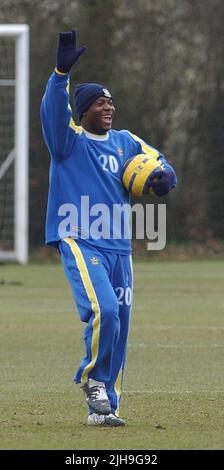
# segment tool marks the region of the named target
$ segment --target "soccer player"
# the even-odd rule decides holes
[[[41,117],[44,136],[51,158],[48,204],[46,222],[46,243],[57,247],[60,253],[63,267],[71,287],[81,320],[86,323],[84,335],[85,353],[74,379],[83,388],[89,411],[87,421],[88,425],[122,426],[126,422],[119,417],[119,407],[126,356],[130,319],[132,284],[131,242],[129,238],[119,233],[113,208],[129,203],[129,194],[121,183],[121,171],[125,161],[132,156],[141,153],[149,154],[163,163],[160,178],[152,179],[151,186],[158,197],[167,194],[171,188],[176,186],[176,174],[163,155],[138,137],[125,130],[119,131],[111,129],[115,110],[114,98],[104,85],[93,83],[78,84],[75,91],[75,106],[81,125],[77,126],[74,121],[69,103],[69,74],[73,65],[85,51],[87,47],[76,48],[76,32],[74,31],[59,34],[56,67],[47,84],[41,107]],[[100,223],[95,216],[102,213]],[[103,236],[98,235],[103,225]],[[125,226],[125,217],[121,220]]]

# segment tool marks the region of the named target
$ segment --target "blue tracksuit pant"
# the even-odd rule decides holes
[[[85,351],[85,356],[82,361],[74,379],[75,383],[84,383],[90,378],[106,383],[105,384],[112,411],[118,414],[128,337],[132,296],[132,267],[131,256],[107,252],[91,246],[84,241],[67,238],[59,243],[59,249],[65,273],[69,281],[81,320],[87,323],[84,333]]]

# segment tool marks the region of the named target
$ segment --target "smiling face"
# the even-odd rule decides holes
[[[82,116],[81,121],[83,128],[89,132],[101,135],[105,134],[109,130],[110,130],[112,126],[112,122],[115,111],[115,109],[112,98],[101,96],[96,100]]]

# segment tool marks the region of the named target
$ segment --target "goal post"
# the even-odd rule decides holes
[[[29,26],[25,24],[19,24],[17,25],[11,24],[0,25],[0,48],[1,54],[0,77],[0,105],[1,109],[0,118],[0,261],[17,261],[22,264],[27,263],[28,259],[28,164],[29,130],[28,116],[29,98]]]

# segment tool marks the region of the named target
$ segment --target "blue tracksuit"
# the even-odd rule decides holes
[[[58,245],[64,269],[71,286],[81,320],[87,323],[84,337],[86,350],[86,354],[78,370],[75,381],[84,383],[90,378],[105,382],[107,391],[113,411],[118,409],[123,371],[125,360],[130,317],[132,283],[131,262],[131,239],[124,235],[129,231],[127,217],[121,211],[121,236],[116,236],[116,229],[113,225],[114,205],[121,206],[130,202],[129,194],[121,183],[121,171],[125,161],[130,157],[143,152],[161,160],[166,168],[171,172],[174,186],[176,185],[176,174],[161,153],[136,136],[125,130],[121,131],[111,130],[103,136],[91,134],[74,123],[69,102],[69,75],[59,75],[54,72],[49,79],[41,107],[41,117],[44,137],[51,156],[51,160],[46,228],[46,244]],[[104,225],[104,236],[99,236],[100,225]],[[101,223],[95,219],[102,212]],[[106,218],[101,205],[106,206]]]
[[[85,383],[88,377],[105,383],[112,410],[118,414],[126,352],[129,329],[132,292],[132,269],[131,256],[111,252],[107,252],[91,246],[84,241],[78,241],[68,238],[60,242],[59,248],[65,272],[71,285],[73,295],[75,299],[81,320],[87,323],[84,334],[85,347],[86,353],[76,374],[75,381]]]

